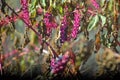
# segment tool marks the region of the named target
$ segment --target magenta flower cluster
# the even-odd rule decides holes
[[[57,74],[64,71],[65,68],[67,63],[69,60],[69,56],[68,52],[66,53],[62,56],[63,55],[59,55],[56,59],[54,58],[51,59],[50,68],[51,66],[51,73],[53,74]]]
[[[17,17],[15,16],[12,17],[8,16],[6,17],[0,21],[0,26],[2,26],[6,25],[11,22],[13,22],[17,20]]]
[[[97,0],[91,0],[91,1],[93,5],[96,9],[99,9],[100,6],[99,5],[96,1]]]
[[[28,24],[30,24],[29,14],[28,5],[28,0],[21,0],[22,10],[22,11],[21,15],[20,15],[23,20]]]
[[[79,10],[75,10],[74,12],[74,16],[73,27],[71,34],[71,36],[72,38],[76,38],[77,36],[80,25],[80,15]]]
[[[60,42],[63,43],[67,40],[67,31],[68,25],[67,20],[67,16],[66,14],[63,18],[60,29]]]
[[[48,36],[51,32],[52,28],[56,28],[57,26],[58,25],[54,22],[54,18],[53,18],[52,14],[47,12],[44,16],[44,19],[43,20],[47,30],[46,34],[47,32]]]

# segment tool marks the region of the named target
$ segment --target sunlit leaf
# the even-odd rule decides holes
[[[42,0],[42,4],[45,8],[46,5],[45,0]]]
[[[25,59],[24,61],[23,59],[20,63],[22,73],[23,72],[27,69],[26,68]]]
[[[101,0],[101,6],[103,6],[105,1],[106,0]]]
[[[106,17],[102,15],[99,15],[101,20],[102,20],[102,27],[105,25],[106,21]]]
[[[36,6],[38,2],[38,0],[35,0],[29,5],[30,17],[33,18],[36,16]]]
[[[35,37],[36,37],[34,32],[31,32],[30,35],[30,43],[33,44],[35,43]]]
[[[63,13],[63,9],[62,6],[57,6],[56,8],[59,12],[61,15]]]
[[[62,0],[62,3],[65,3],[66,1],[67,0]]]
[[[98,15],[95,15],[90,22],[88,26],[88,31],[91,31],[97,24],[99,20],[99,19]]]
[[[108,8],[111,12],[113,9],[113,1],[115,0],[109,0],[109,2],[108,6],[109,4]]]
[[[33,18],[36,16],[36,10],[35,9],[31,11],[31,13],[30,17]]]
[[[54,9],[56,6],[56,0],[55,0],[53,4]]]

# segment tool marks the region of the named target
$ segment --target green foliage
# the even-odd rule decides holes
[[[90,31],[95,27],[96,27],[99,20],[99,16],[97,15],[96,15],[93,17],[92,18],[88,25],[88,29],[86,30]]]
[[[102,27],[105,25],[106,21],[106,17],[102,15],[99,15],[102,22]]]

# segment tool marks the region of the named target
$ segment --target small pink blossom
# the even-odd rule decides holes
[[[30,19],[29,15],[28,4],[28,0],[21,0],[22,10],[20,17],[28,24],[30,24],[30,20],[29,17]]]
[[[37,14],[40,14],[38,15],[42,14],[43,10],[41,7],[38,7],[37,10]]]
[[[97,0],[91,0],[92,3],[95,8],[98,9],[100,8],[99,4],[95,1]]]

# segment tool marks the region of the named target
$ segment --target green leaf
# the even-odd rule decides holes
[[[45,0],[42,0],[42,4],[45,8],[46,5]]]
[[[99,15],[101,20],[102,20],[102,28],[106,22],[106,17],[102,15]]]
[[[33,18],[36,16],[36,6],[38,2],[38,0],[35,0],[29,5],[30,17]]]
[[[113,0],[109,0],[108,8],[111,12],[113,9]]]
[[[36,9],[33,9],[30,14],[31,19],[32,18],[35,18],[36,16]]]
[[[99,19],[98,15],[95,15],[92,19],[88,25],[88,26],[87,30],[90,31],[95,27],[99,20]]]
[[[64,3],[64,0],[62,0],[62,3]]]
[[[105,1],[106,0],[101,0],[101,6],[103,6]]]
[[[55,9],[56,5],[56,1],[54,1],[53,6]]]
[[[50,1],[50,6],[52,6],[52,0],[48,0]]]
[[[60,14],[63,14],[63,10],[62,6],[57,6],[57,10],[58,10]]]
[[[107,46],[109,49],[111,47],[111,43],[108,43]]]
[[[29,9],[30,12],[35,9],[38,2],[38,0],[35,0],[30,4]]]
[[[23,72],[27,69],[26,68],[25,59],[24,61],[23,59],[20,63],[22,73]]]

